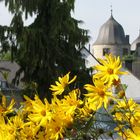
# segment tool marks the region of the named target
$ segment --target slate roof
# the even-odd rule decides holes
[[[128,42],[126,40],[125,34],[122,26],[116,21],[112,15],[111,16],[107,21],[107,22],[102,25],[99,31],[99,33],[96,41],[95,41],[94,45],[106,45],[121,44],[127,44]]]
[[[0,61],[0,71],[4,72],[8,72],[9,73],[8,77],[8,81],[11,82],[15,75],[17,70],[19,69],[19,65],[17,63],[9,61]],[[2,75],[2,73],[0,73],[0,80],[5,80]]]
[[[3,60],[5,61],[1,60],[0,63],[0,81],[4,82],[5,81],[9,83],[12,87],[12,85],[11,84],[13,79],[15,78],[16,73],[19,69],[20,68],[18,64],[15,62],[7,61]],[[4,78],[2,73],[4,72],[7,72],[8,74],[8,80],[6,81],[6,79]],[[17,86],[20,87],[21,87],[22,84],[21,84],[19,85]]]
[[[21,90],[22,91],[21,87],[22,89],[22,83],[21,83],[17,86],[18,85],[14,85],[11,83],[14,78],[17,71],[20,67],[19,66],[16,62],[6,61],[0,61],[0,90],[2,91],[2,95],[3,93],[7,98],[9,102],[12,99],[10,98],[14,98],[16,102],[16,106],[19,107],[20,105],[20,101],[23,101],[22,94]],[[2,74],[4,72],[8,72],[8,80],[5,79]]]
[[[135,101],[140,103],[140,80],[131,73],[132,72],[127,71],[128,73],[128,75],[123,75],[121,76],[121,80],[122,84],[126,84],[127,85],[126,94],[127,98],[133,98]]]

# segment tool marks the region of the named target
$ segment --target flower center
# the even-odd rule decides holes
[[[12,130],[11,128],[9,131],[10,134],[13,134],[14,132],[13,128]]]
[[[68,83],[66,82],[63,83],[64,88],[66,88],[68,85]]]
[[[107,71],[109,74],[113,74],[113,69],[109,68],[108,67]]]
[[[119,86],[120,82],[120,79],[116,80],[115,78],[113,81],[113,85],[118,86]]]
[[[44,110],[42,110],[41,113],[42,116],[46,116],[46,111]]]
[[[57,132],[61,131],[60,130],[60,127],[56,127],[55,130]]]
[[[101,90],[98,92],[99,96],[104,97],[105,93],[103,90]]]

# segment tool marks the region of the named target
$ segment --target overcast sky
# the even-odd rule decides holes
[[[109,11],[111,10],[110,5],[112,5],[113,13],[114,18],[123,26],[125,33],[126,34],[130,35],[130,43],[136,39],[139,34],[140,24],[140,0],[76,0],[75,6],[75,10],[74,15],[76,19],[82,20],[84,21],[84,25],[83,23],[82,28],[88,29],[90,30],[89,34],[91,37],[90,43],[92,44],[96,39],[100,28],[102,24],[106,22],[109,19],[110,15],[111,12]],[[5,8],[4,3],[0,3],[0,24],[3,25],[10,25],[11,15],[9,15],[8,10],[9,9]],[[31,19],[27,21],[25,21],[25,24],[29,24],[33,20]]]

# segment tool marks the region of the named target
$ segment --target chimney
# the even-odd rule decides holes
[[[90,48],[91,48],[89,43],[89,51],[90,53]]]
[[[126,35],[125,38],[126,43],[130,44],[129,43],[129,35]]]

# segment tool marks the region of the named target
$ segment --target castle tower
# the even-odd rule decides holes
[[[97,39],[94,43],[91,50],[93,54],[96,58],[104,58],[105,54],[113,53],[112,54],[114,55],[122,57],[122,56],[127,55],[130,53],[130,52],[129,36],[125,34],[123,28],[114,18],[112,14],[112,9],[111,11],[111,15],[109,19],[102,25],[99,31],[99,33]]]

